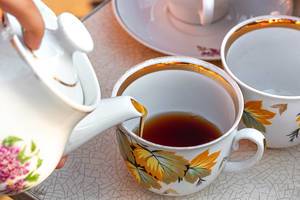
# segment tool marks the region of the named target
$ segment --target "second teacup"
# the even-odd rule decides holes
[[[140,185],[158,194],[171,195],[186,195],[199,191],[214,181],[224,167],[224,171],[237,171],[251,167],[261,159],[264,151],[264,136],[255,129],[236,130],[243,113],[243,99],[242,94],[237,84],[222,70],[211,64],[197,59],[185,57],[164,57],[146,61],[132,68],[121,77],[116,84],[113,91],[113,96],[130,95],[146,106],[150,117],[157,114],[177,111],[191,113],[204,117],[218,127],[223,134],[219,137],[203,144],[199,141],[198,145],[181,147],[160,145],[139,137],[135,132],[135,128],[139,126],[139,119],[128,121],[119,126],[117,133],[119,148],[129,171]],[[239,161],[232,161],[228,159],[232,150],[238,150],[238,144],[241,139],[248,139],[255,143],[258,148],[254,156],[247,160]],[[189,135],[183,132],[184,138]]]
[[[288,16],[262,16],[250,19],[237,25],[229,31],[224,40],[222,45],[221,52],[222,61],[226,71],[237,81],[241,88],[245,99],[245,106],[242,119],[243,123],[246,127],[256,128],[265,134],[268,147],[275,148],[279,148],[293,146],[300,143],[299,133],[300,129],[300,86],[299,82],[300,66],[299,68],[300,58],[299,50],[300,42],[300,18]]]

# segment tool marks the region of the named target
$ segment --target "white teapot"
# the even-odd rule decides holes
[[[0,90],[1,94],[0,105],[0,194],[17,194],[38,184],[51,174],[63,154],[70,152],[102,131],[125,120],[141,116],[142,107],[131,97],[122,97],[100,100],[100,90],[95,73],[86,53],[93,50],[93,41],[82,23],[74,16],[68,13],[61,14],[58,18],[42,1],[36,0],[35,2],[42,14],[46,26],[45,35],[39,49],[34,52],[26,48],[23,41],[21,27],[17,20],[11,15],[6,14],[0,29]]]

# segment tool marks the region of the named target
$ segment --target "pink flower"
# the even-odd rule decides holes
[[[30,172],[27,168],[29,165],[29,163],[24,163],[22,164],[18,159],[18,155],[20,151],[19,147],[14,147],[0,146],[0,183],[3,183],[10,179],[11,180],[27,174]],[[19,183],[19,181],[15,183],[21,184]]]
[[[209,48],[201,46],[198,45],[197,48],[201,55],[202,56],[220,56],[220,50],[218,49],[213,48]]]

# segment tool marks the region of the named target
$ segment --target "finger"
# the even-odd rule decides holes
[[[0,7],[0,16],[1,20],[0,23],[2,23],[3,12]]]
[[[24,32],[24,36],[23,34],[25,44],[31,49],[37,49],[40,45],[44,32],[44,23],[42,17],[37,8],[31,0],[0,0],[0,6],[4,11],[9,13],[15,16],[18,20],[25,31]]]
[[[67,156],[64,156],[64,158],[63,156],[56,167],[56,169],[59,169],[64,167],[65,163],[67,160]]]

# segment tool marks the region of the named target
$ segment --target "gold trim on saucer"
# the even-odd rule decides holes
[[[240,37],[243,35],[252,31],[266,28],[277,27],[288,28],[300,30],[300,21],[291,19],[283,18],[269,18],[267,19],[263,19],[257,20],[253,22],[247,24],[238,29],[229,37],[225,47],[225,55],[226,55],[228,50],[234,41],[235,41]]]

